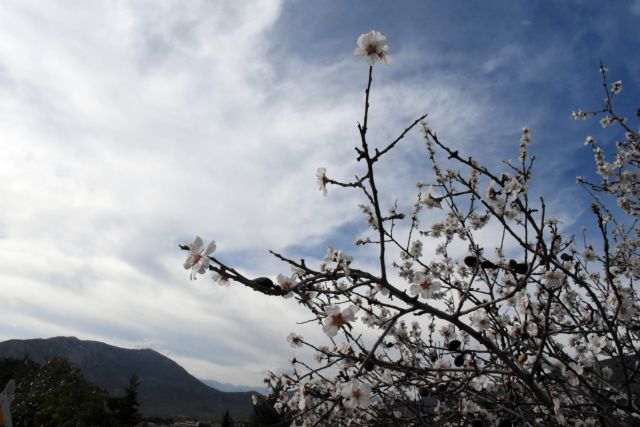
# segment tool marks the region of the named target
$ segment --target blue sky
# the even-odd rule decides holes
[[[375,68],[370,130],[372,144],[383,145],[424,112],[443,140],[495,167],[505,158],[516,158],[521,127],[531,127],[538,161],[536,188],[569,230],[589,220],[585,195],[575,184],[575,176],[589,174],[593,155],[582,144],[588,134],[606,141],[616,135],[602,132],[597,123],[570,121],[571,110],[596,108],[601,95],[597,61],[604,60],[614,80],[624,81],[619,110],[631,118],[636,108],[640,71],[640,40],[635,29],[640,25],[640,1],[549,1],[435,2],[334,1],[318,2],[269,0],[222,2],[65,2],[7,1],[0,4],[0,200],[0,339],[72,335],[128,347],[150,347],[169,355],[199,377],[240,384],[259,384],[264,370],[285,367],[290,350],[285,338],[291,330],[322,341],[315,328],[294,325],[307,318],[292,301],[267,300],[236,285],[224,289],[204,277],[190,283],[178,245],[198,235],[218,242],[218,257],[240,266],[248,274],[275,276],[288,270],[268,255],[268,248],[286,252],[294,257],[321,258],[328,242],[357,254],[356,263],[367,266],[367,254],[350,247],[363,228],[355,194],[331,188],[325,200],[316,189],[314,171],[325,165],[332,177],[348,180],[358,169],[352,157],[367,71],[366,64],[352,55],[357,35],[376,28],[388,37],[392,64]],[[421,139],[414,131],[380,169],[386,202],[411,203],[416,179],[426,180]]]

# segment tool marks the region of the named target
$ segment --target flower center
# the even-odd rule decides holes
[[[422,281],[420,285],[422,289],[429,289],[431,285],[430,282],[426,281]]]
[[[366,49],[366,51],[367,55],[371,55],[376,54],[376,49],[374,45],[370,44],[369,44]]]
[[[331,324],[336,325],[334,326],[341,327],[344,323],[341,313],[337,313],[339,314],[335,314],[331,315]]]
[[[193,255],[194,263],[195,264],[197,264],[202,258],[202,254],[198,253],[197,253]]]

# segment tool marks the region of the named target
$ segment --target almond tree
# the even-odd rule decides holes
[[[566,234],[547,210],[544,199],[529,197],[535,157],[529,154],[532,132],[523,128],[517,162],[504,162],[504,171],[495,171],[446,144],[425,121],[426,115],[419,117],[384,147],[372,147],[368,142],[369,101],[375,64],[389,62],[387,40],[381,33],[372,31],[359,37],[355,54],[369,62],[363,119],[358,125],[360,139],[356,159],[365,171],[350,181],[332,179],[324,167],[317,170],[318,187],[326,196],[329,186],[360,192],[367,202],[359,205],[371,229],[355,243],[375,248],[376,268],[366,272],[346,253],[330,246],[321,265],[313,265],[273,252],[292,272],[279,275],[276,284],[267,277],[252,279],[211,254],[216,244],[205,246],[200,238],[180,247],[191,252],[185,266],[194,276],[210,270],[221,284],[232,280],[271,297],[295,297],[334,343],[332,347],[317,345],[292,332],[287,338],[293,347],[305,346],[315,350],[315,361],[294,360],[291,372],[269,375],[266,381],[275,393],[275,407],[298,425],[603,425],[637,425],[640,421],[640,403],[636,397],[640,343],[638,297],[635,287],[640,275],[638,214],[640,210],[639,134],[614,108],[614,101],[622,89],[622,82],[608,83],[607,70],[601,65],[605,101],[599,110],[573,112],[573,119],[601,118],[600,125],[624,131],[610,162],[594,138],[586,138],[594,153],[598,182],[579,177],[578,181],[592,196],[593,221],[599,234],[579,237]],[[430,186],[419,182],[411,210],[403,213],[397,205],[383,206],[376,175],[380,162],[415,128],[422,133],[433,175]],[[493,247],[482,246],[477,232],[488,227],[500,236]],[[464,241],[469,249],[465,257],[450,256],[454,243]],[[435,257],[423,256],[426,245],[437,248]]]

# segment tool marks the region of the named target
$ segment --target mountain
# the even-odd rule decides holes
[[[262,386],[249,386],[237,385],[229,383],[222,383],[215,380],[209,379],[200,379],[203,383],[217,390],[225,392],[256,392],[263,395],[268,395],[266,388]]]
[[[140,411],[143,415],[165,417],[187,416],[203,419],[220,420],[227,409],[235,420],[249,420],[252,410],[251,393],[245,392],[226,393],[205,385],[172,360],[151,349],[134,350],[116,347],[101,342],[80,340],[74,337],[56,337],[47,339],[11,340],[0,342],[0,358],[10,357],[17,358],[27,357],[39,363],[51,357],[62,357],[68,360],[83,373],[86,378],[112,395],[120,395],[132,374],[136,373],[140,380],[139,393]]]

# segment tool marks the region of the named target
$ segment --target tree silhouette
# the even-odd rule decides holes
[[[129,379],[129,384],[123,388],[124,395],[119,397],[113,397],[109,398],[109,408],[114,412],[119,423],[126,426],[132,426],[137,424],[140,420],[141,416],[138,410],[139,406],[138,395],[138,390],[140,383],[139,376],[134,372]]]
[[[224,415],[223,416],[221,424],[221,427],[230,427],[234,426],[234,421],[232,417],[230,415],[228,410],[226,410]]]

